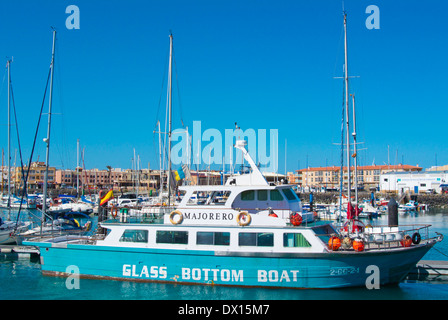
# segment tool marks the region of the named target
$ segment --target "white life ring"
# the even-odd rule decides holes
[[[179,210],[175,210],[171,212],[169,218],[170,218],[170,222],[175,225],[178,224],[182,223],[183,219],[183,214]],[[180,217],[175,220],[174,217],[178,215]]]
[[[250,224],[251,220],[251,215],[246,211],[242,211],[237,215],[236,219],[237,223],[241,226],[245,226]]]

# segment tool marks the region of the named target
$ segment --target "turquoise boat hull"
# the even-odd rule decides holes
[[[130,281],[149,281],[194,284],[237,286],[297,288],[332,288],[391,284],[399,283],[434,244],[430,243],[404,248],[378,251],[350,252],[300,253],[295,254],[211,251],[114,247],[65,243],[63,244],[44,242],[29,242],[24,244],[40,247],[42,272],[47,275],[72,276],[76,273],[79,277],[90,278],[101,278]]]

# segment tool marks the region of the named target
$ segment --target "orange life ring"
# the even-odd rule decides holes
[[[236,219],[237,223],[241,226],[245,226],[251,223],[251,218],[250,214],[246,211],[242,211],[237,215]]]
[[[113,218],[116,218],[118,214],[118,208],[115,206],[114,205],[111,209],[111,214]]]

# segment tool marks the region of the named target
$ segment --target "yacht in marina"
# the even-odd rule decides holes
[[[344,226],[338,227],[334,224],[303,223],[300,200],[288,185],[269,185],[247,152],[243,141],[238,141],[236,145],[251,166],[252,172],[231,177],[224,186],[184,186],[180,188],[183,194],[180,204],[169,213],[150,221],[121,218],[110,219],[100,223],[100,227],[107,231],[91,237],[68,236],[29,239],[23,244],[37,247],[40,251],[42,272],[47,275],[69,276],[68,267],[77,265],[81,277],[136,281],[150,281],[189,284],[272,287],[291,288],[333,288],[365,285],[368,280],[370,267],[375,265],[381,285],[400,282],[430,248],[443,239],[442,235],[430,235],[428,226],[377,226],[373,228],[353,219],[348,220]],[[189,202],[199,191],[208,195],[205,203]]]
[[[188,284],[263,287],[296,288],[332,288],[364,286],[373,281],[380,285],[399,283],[428,251],[444,237],[440,234],[431,234],[429,225],[399,226],[395,225],[375,226],[365,225],[354,216],[349,214],[344,224],[308,222],[313,213],[303,211],[300,200],[289,185],[272,185],[268,183],[247,151],[245,141],[236,141],[235,147],[240,150],[251,168],[250,172],[232,176],[222,186],[179,186],[179,203],[172,207],[168,196],[168,206],[148,217],[134,218],[128,216],[128,210],[110,212],[109,219],[100,222],[96,234],[92,236],[67,235],[56,237],[38,237],[28,239],[22,243],[39,249],[42,273],[46,275],[73,276],[73,265],[80,277],[133,281],[149,281]],[[170,67],[171,71],[172,34],[170,35]],[[168,195],[172,189],[168,183]]]

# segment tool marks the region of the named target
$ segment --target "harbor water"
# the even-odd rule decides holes
[[[408,279],[398,285],[381,287],[377,289],[360,288],[307,290],[230,287],[191,285],[183,285],[119,281],[92,279],[79,279],[79,286],[71,286],[67,284],[67,279],[62,277],[42,276],[39,261],[34,261],[27,255],[15,255],[0,253],[0,279],[1,283],[0,300],[92,300],[96,299],[105,300],[272,300],[408,300],[448,300],[448,276],[429,276],[428,278],[416,280]],[[426,212],[411,213],[399,216],[399,223],[408,225],[417,224],[432,224],[431,233],[438,232],[448,236],[448,209],[431,209]],[[425,256],[422,260],[439,260],[448,261],[448,241],[446,237],[442,242],[435,245]],[[377,219],[371,220],[370,224],[387,225],[387,214]],[[2,211],[2,218],[6,219],[7,211]],[[25,219],[26,215],[20,216]]]

